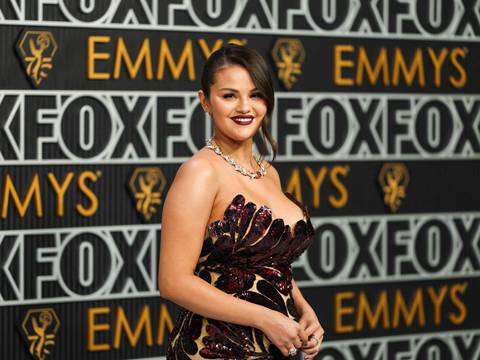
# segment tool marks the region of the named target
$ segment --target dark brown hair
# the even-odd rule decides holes
[[[275,159],[277,152],[277,145],[275,141],[268,130],[268,126],[274,107],[274,91],[273,82],[267,64],[261,55],[254,49],[244,46],[233,44],[228,44],[211,54],[204,66],[201,81],[201,86],[204,93],[208,99],[210,95],[210,88],[214,81],[216,72],[222,68],[229,65],[239,65],[246,69],[250,75],[260,95],[266,101],[267,111],[265,117],[262,122],[261,129],[261,134],[263,138],[263,147],[268,142],[272,149],[273,155],[272,160]]]

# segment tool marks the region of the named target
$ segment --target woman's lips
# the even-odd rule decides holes
[[[248,125],[252,123],[254,119],[254,117],[250,116],[238,116],[230,118],[234,121],[234,122],[240,125]]]

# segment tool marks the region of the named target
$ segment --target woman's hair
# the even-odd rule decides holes
[[[268,130],[268,126],[274,107],[274,91],[273,82],[267,64],[261,55],[253,49],[244,46],[233,44],[228,44],[211,54],[204,67],[201,79],[201,84],[202,90],[208,99],[210,95],[210,87],[214,82],[217,71],[229,65],[237,65],[241,66],[248,71],[260,95],[266,101],[267,111],[265,117],[262,122],[261,128],[261,132],[263,139],[263,147],[268,142],[272,149],[273,155],[272,160],[274,160],[277,153],[277,145],[275,141]],[[263,149],[267,152],[267,148]]]

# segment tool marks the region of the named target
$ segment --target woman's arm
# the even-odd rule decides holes
[[[232,296],[216,288],[194,274],[195,268],[198,261],[203,243],[206,227],[219,185],[214,169],[206,159],[194,158],[181,165],[165,199],[162,216],[162,226],[159,271],[159,287],[161,296],[170,300],[189,310],[205,317],[257,328],[263,331],[276,346],[286,355],[289,349],[293,345],[300,347],[302,341],[306,341],[305,334],[298,324],[279,312],[267,308]]]
[[[312,307],[310,305],[303,296],[294,279],[292,281],[292,294],[295,306],[296,309],[300,316],[306,312],[309,311],[313,311]]]

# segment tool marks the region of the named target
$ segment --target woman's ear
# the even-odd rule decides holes
[[[211,112],[209,110],[208,100],[203,91],[204,90],[199,90],[197,93],[199,99],[202,107],[205,112],[207,113]]]

